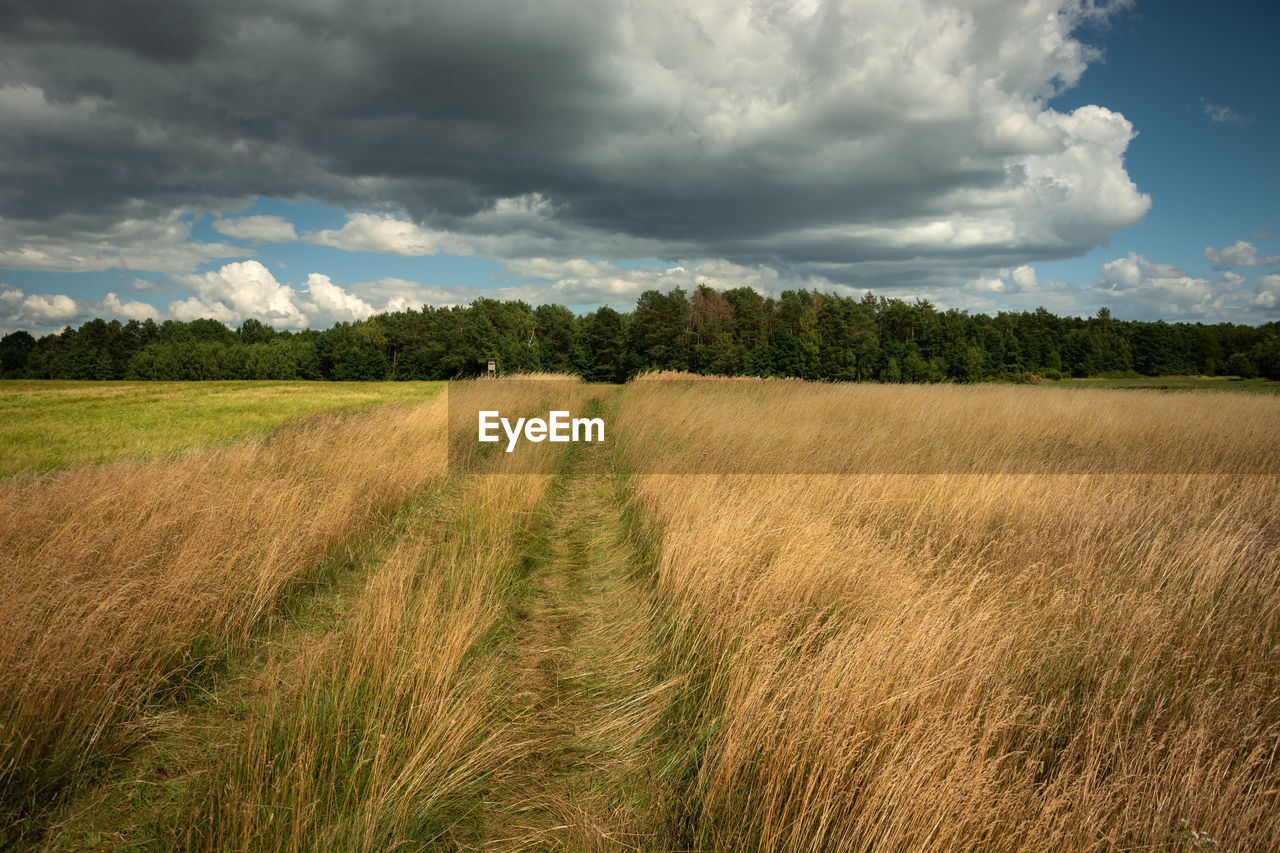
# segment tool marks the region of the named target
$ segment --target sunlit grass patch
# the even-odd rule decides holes
[[[262,433],[287,420],[312,413],[361,409],[385,403],[426,401],[438,394],[445,383],[403,382],[366,383],[276,382],[89,382],[17,380],[0,382],[0,476],[132,458],[149,459],[231,441]]]

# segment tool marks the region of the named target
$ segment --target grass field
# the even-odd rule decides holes
[[[268,441],[216,436],[180,456],[137,461],[148,431],[85,464],[0,484],[0,847],[27,850],[601,850],[1266,851],[1280,848],[1280,397],[1095,388],[829,385],[786,381],[686,380],[676,375],[611,387],[567,381],[494,383],[483,405],[526,416],[563,408],[606,420],[605,444],[527,444],[511,456],[486,445],[462,465],[445,451],[475,426],[449,416],[446,394],[291,420],[306,391],[257,398],[276,420]],[[31,386],[24,393],[47,393],[39,419],[94,418],[86,402]],[[196,396],[173,405],[200,420]]]
[[[288,419],[314,413],[365,408],[387,402],[425,400],[437,393],[444,383],[178,382],[101,382],[0,380],[0,476],[129,458],[153,458],[240,439],[266,431]]]
[[[1021,388],[839,388],[767,382],[749,392],[731,383],[639,383],[619,425],[633,453],[637,500],[662,537],[656,580],[674,659],[707,686],[689,698],[690,728],[716,731],[690,772],[696,849],[1000,850],[1191,849],[1204,836],[1232,851],[1280,848],[1280,668],[1280,462],[1274,451],[1280,399]],[[772,473],[752,462],[752,475],[685,473],[714,446],[745,447],[777,439]],[[828,470],[866,470],[863,475],[814,475],[814,454]],[[672,426],[672,411],[699,431]],[[761,412],[780,413],[763,430]]]

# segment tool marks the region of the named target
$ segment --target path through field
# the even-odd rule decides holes
[[[647,593],[639,576],[636,552],[623,521],[605,446],[584,445],[551,495],[526,595],[517,608],[516,638],[511,669],[512,738],[522,756],[501,778],[487,805],[483,849],[508,851],[655,849],[666,799],[657,767],[666,694],[679,682],[658,677],[657,652],[649,636]]]
[[[391,835],[408,849],[512,851],[669,850],[676,793],[662,768],[678,766],[679,738],[667,732],[682,679],[663,675],[663,655],[655,640],[649,582],[611,465],[611,445],[571,445],[546,491],[511,516],[533,519],[517,526],[507,568],[478,569],[480,576],[510,577],[495,615],[508,626],[501,641],[476,647],[496,688],[467,687],[468,675],[448,675],[469,698],[464,702],[487,716],[490,739],[459,759],[478,796],[462,795],[454,815],[426,830]],[[314,672],[343,672],[343,665],[318,666],[326,660],[342,661],[345,648],[376,629],[378,573],[448,573],[449,545],[467,526],[442,508],[472,506],[487,516],[506,516],[491,500],[512,500],[518,491],[464,475],[408,504],[392,524],[338,575],[319,585],[193,700],[165,708],[165,725],[143,748],[43,818],[46,830],[31,850],[132,850],[276,849],[285,838],[302,849],[319,849],[342,834],[341,826],[358,818],[359,808],[319,814],[313,823],[285,831],[225,819],[245,797],[267,812],[294,808],[286,791],[314,772],[319,800],[333,805],[358,766],[311,765],[301,756],[273,770],[236,756],[262,756],[262,721],[278,720],[290,731],[317,731],[309,695],[330,695],[334,687]],[[357,714],[347,720],[363,738],[376,738],[379,725],[397,726],[394,714],[375,726]],[[421,626],[463,618],[457,600]],[[409,634],[374,642],[413,643]],[[367,839],[352,849],[375,849]]]

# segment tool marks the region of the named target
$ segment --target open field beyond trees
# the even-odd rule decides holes
[[[1280,850],[1280,396],[1057,387],[833,385],[777,380],[693,380],[676,373],[609,387],[566,380],[424,385],[6,385],[0,495],[0,850],[508,850],[787,851]],[[467,448],[476,423],[457,414],[464,397],[521,416],[561,409],[605,419],[606,442]],[[45,429],[65,436],[46,453],[33,448]]]

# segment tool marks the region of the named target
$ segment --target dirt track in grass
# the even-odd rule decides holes
[[[650,606],[635,545],[624,522],[605,446],[583,445],[551,496],[544,529],[535,533],[534,561],[526,594],[515,606],[515,633],[510,682],[511,737],[523,757],[502,774],[486,804],[483,850],[668,850],[664,820],[673,796],[662,777],[663,715],[680,680],[663,678],[659,670],[660,656],[650,634]]]

